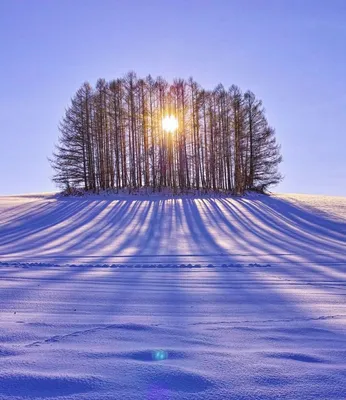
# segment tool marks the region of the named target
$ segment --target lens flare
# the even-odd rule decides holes
[[[163,360],[168,359],[168,352],[163,350],[154,350],[156,351],[152,351],[152,359],[155,361],[159,361]]]
[[[170,133],[174,133],[177,130],[178,126],[178,122],[177,118],[172,115],[166,115],[162,120],[162,126],[164,130]]]

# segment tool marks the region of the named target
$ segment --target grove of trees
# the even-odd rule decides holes
[[[157,192],[167,188],[180,193],[193,189],[203,192],[223,191],[241,194],[247,190],[265,191],[269,186],[276,184],[282,179],[277,167],[281,161],[280,148],[276,141],[274,129],[268,124],[262,102],[250,91],[243,93],[235,84],[226,90],[221,84],[211,91],[202,89],[191,77],[188,81],[177,78],[171,85],[161,78],[154,79],[150,76],[144,79],[139,78],[131,71],[125,77],[108,82],[100,78],[94,88],[85,82],[73,97],[59,126],[60,133],[59,142],[50,160],[54,171],[53,180],[60,186],[67,188],[76,187],[94,191],[110,189],[117,190],[125,188],[132,190],[145,187]],[[162,121],[165,116],[174,116],[179,123],[174,133],[163,130]]]

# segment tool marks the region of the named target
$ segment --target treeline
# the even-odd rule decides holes
[[[235,85],[226,90],[221,84],[211,91],[202,89],[192,78],[187,81],[178,78],[171,85],[161,78],[154,79],[150,76],[142,80],[131,72],[123,78],[107,82],[103,79],[98,80],[95,89],[85,82],[74,96],[59,126],[60,133],[59,142],[50,161],[55,171],[53,179],[58,185],[66,188],[77,187],[94,191],[125,188],[132,190],[144,187],[159,191],[166,188],[181,192],[191,189],[206,191],[225,191],[241,193],[247,190],[263,191],[282,180],[277,166],[281,161],[280,148],[276,142],[274,129],[268,124],[261,101],[250,91],[244,93]],[[179,127],[173,132],[165,131],[161,123],[166,116],[175,116]]]

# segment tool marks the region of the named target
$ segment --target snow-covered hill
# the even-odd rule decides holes
[[[40,262],[60,264],[187,264],[216,265],[240,263],[254,263],[332,261],[344,261],[346,250],[346,214],[346,198],[293,195],[271,197],[256,195],[240,198],[184,198],[168,199],[164,197],[105,197],[57,198],[48,195],[34,196],[0,197],[0,261]]]
[[[112,400],[215,399],[346,399],[346,198],[295,195],[251,196],[240,198],[213,198],[107,197],[57,198],[51,195],[3,196],[0,203],[0,399]]]

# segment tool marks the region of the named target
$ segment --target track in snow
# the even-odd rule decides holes
[[[58,267],[35,267],[23,268],[4,266],[0,267],[0,362],[0,399],[33,398],[69,399],[233,399],[343,399],[346,395],[346,267],[317,265],[313,268],[273,266],[265,268],[148,268],[139,270],[134,268]],[[153,360],[153,351],[162,351],[168,356],[163,360]]]
[[[219,199],[202,198],[196,199],[62,199],[46,196],[0,197],[0,400],[48,398],[52,400],[143,399],[157,400],[208,399],[346,399],[346,240],[345,199],[296,196]]]

